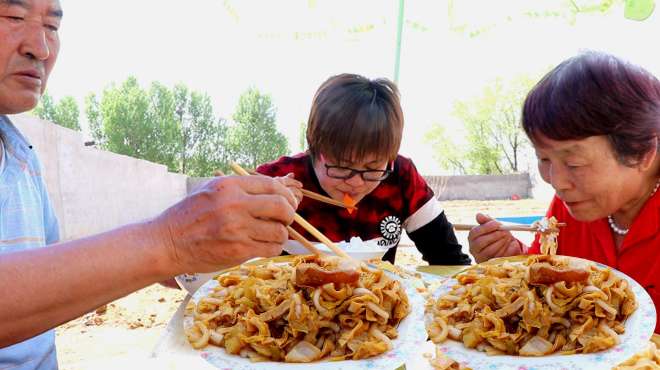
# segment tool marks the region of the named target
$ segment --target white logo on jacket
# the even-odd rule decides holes
[[[384,238],[389,241],[395,240],[399,240],[401,236],[402,232],[401,221],[398,217],[390,215],[384,218],[380,223],[380,231]]]

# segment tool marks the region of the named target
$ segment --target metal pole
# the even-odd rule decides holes
[[[394,77],[394,81],[397,85],[399,80],[400,56],[401,50],[402,32],[404,16],[404,0],[399,0],[398,20],[397,27],[397,32],[396,47],[395,58]]]

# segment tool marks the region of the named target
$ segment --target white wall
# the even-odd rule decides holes
[[[73,239],[104,231],[124,224],[146,219],[159,213],[186,195],[186,176],[168,172],[166,166],[153,163],[84,146],[84,139],[80,133],[39,119],[28,115],[18,115],[9,117],[32,144],[42,163],[43,173],[50,197],[60,221],[61,235],[63,240]]]
[[[514,195],[523,198],[527,198],[531,197],[532,184],[528,173],[521,174],[499,175],[475,175],[453,176],[423,176],[436,195],[441,200],[482,200],[511,199]]]

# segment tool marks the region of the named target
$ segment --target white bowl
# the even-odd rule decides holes
[[[378,246],[375,241],[363,241],[358,237],[353,237],[350,242],[343,241],[336,244],[350,256],[358,260],[366,261],[372,259],[381,259],[388,249]],[[303,245],[298,242],[290,239],[284,246],[284,250],[290,254],[311,254]],[[332,255],[335,254],[328,247],[320,243],[314,243],[316,248],[325,253]]]

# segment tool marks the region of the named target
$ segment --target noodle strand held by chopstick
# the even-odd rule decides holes
[[[546,255],[556,255],[558,246],[557,238],[559,233],[558,223],[555,216],[548,218],[545,217],[540,220],[533,223],[532,225],[538,228],[540,235],[540,246],[541,254]]]

